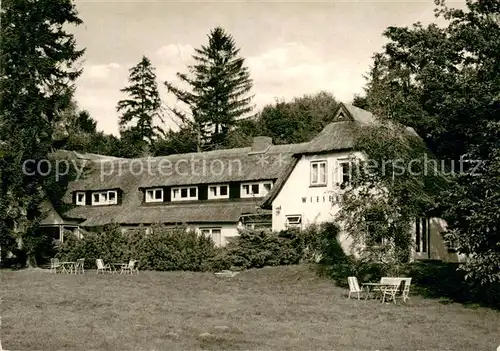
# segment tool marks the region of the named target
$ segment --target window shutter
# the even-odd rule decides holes
[[[163,202],[171,202],[171,187],[163,187],[163,193],[164,191],[163,198]]]
[[[121,205],[123,200],[122,201],[123,197],[123,193],[122,189],[117,189],[117,205]]]
[[[72,194],[72,204],[76,204],[76,193],[77,195],[76,191],[73,191]]]
[[[203,184],[198,186],[198,199],[201,200],[207,200],[208,198],[208,186],[207,184]]]
[[[232,183],[230,184],[229,185],[229,198],[240,198],[240,187],[241,187],[240,183]]]
[[[85,194],[85,199],[86,205],[92,205],[92,191],[86,191]]]

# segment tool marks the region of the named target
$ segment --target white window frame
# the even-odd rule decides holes
[[[227,184],[217,184],[213,185],[209,185],[208,188],[208,199],[224,199],[229,198],[229,185]],[[222,187],[226,187],[227,193],[226,191],[226,195],[220,195],[221,186]],[[216,188],[215,189],[216,194],[215,195],[211,193],[212,188]]]
[[[86,203],[86,193],[84,192],[76,192],[75,197],[75,204],[79,206],[84,206]],[[81,201],[78,199],[79,195],[83,195],[83,197]]]
[[[349,185],[352,181],[354,167],[356,166],[356,161],[352,158],[343,158],[337,160],[337,165],[339,165],[335,168],[337,169],[336,175],[337,185],[340,186],[345,185],[343,186]],[[346,164],[350,165],[349,174],[349,179],[346,183],[344,180],[343,165]]]
[[[219,247],[222,246],[223,239],[222,236],[222,228],[220,227],[203,227],[199,228],[201,236],[202,235],[211,237],[215,244],[215,246]],[[216,236],[214,239],[214,231],[218,231],[218,240]]]
[[[92,193],[92,205],[116,205],[118,202],[117,195],[117,191],[115,190],[109,190],[107,191],[97,191]],[[114,194],[114,199],[110,201],[110,194]],[[99,195],[99,200],[95,202],[95,195]]]
[[[145,190],[145,202],[148,203],[152,203],[163,202],[164,200],[164,192],[163,188],[151,188]],[[160,199],[157,199],[156,196],[156,192],[159,191],[161,192],[161,196]]]
[[[328,182],[328,168],[327,161],[325,160],[316,160],[314,161],[310,161],[310,185],[313,186],[326,186]],[[320,174],[321,174],[320,170],[322,165],[324,165],[324,181],[321,180]],[[317,176],[315,177],[313,173],[313,169],[315,165],[317,168]]]
[[[184,187],[179,187],[171,188],[171,201],[181,201],[198,200],[198,194],[199,196],[198,187],[196,186],[182,186]],[[187,197],[181,197],[182,191],[183,189],[187,189]],[[193,188],[195,189],[196,193],[197,194],[193,197],[190,195]],[[178,196],[175,196],[175,191],[177,190],[178,192]]]
[[[271,190],[267,191],[265,188],[265,185],[270,185],[270,189],[272,189],[273,185],[273,181],[265,181],[263,182],[256,182],[242,183],[241,186],[241,190],[240,197],[243,198],[261,197],[265,197],[268,193]],[[259,191],[255,194],[252,190],[252,187],[256,185],[260,186],[259,187]],[[249,186],[248,187],[249,192],[245,191],[245,187]]]
[[[296,215],[287,215],[285,216],[286,220],[286,228],[297,228],[301,229],[302,227],[302,215],[298,214],[294,214]]]

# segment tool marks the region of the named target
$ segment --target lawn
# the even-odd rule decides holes
[[[500,312],[482,308],[468,308],[458,304],[442,304],[438,301],[416,297],[407,305],[382,304],[375,301],[346,300],[345,290],[337,287],[329,280],[317,277],[309,266],[290,266],[246,271],[233,278],[219,278],[210,273],[172,272],[142,272],[137,276],[107,275],[95,275],[94,271],[87,271],[85,275],[55,275],[40,270],[2,271],[2,347],[10,351],[39,350],[121,350],[295,350],[483,350],[494,351],[500,344]]]

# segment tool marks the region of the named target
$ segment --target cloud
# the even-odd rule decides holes
[[[307,94],[312,94],[324,90],[331,92],[340,101],[350,101],[355,93],[360,93],[365,83],[362,75],[370,64],[369,60],[364,62],[351,61],[343,55],[334,55],[327,57],[305,45],[296,43],[288,43],[246,58],[246,64],[249,68],[253,84],[254,103],[258,109],[275,102],[275,98],[283,98],[287,100]],[[118,134],[118,115],[115,109],[117,102],[125,96],[119,91],[127,84],[128,68],[135,64],[128,62],[118,63],[112,62],[105,64],[93,64],[86,66],[78,84],[77,99],[81,109],[87,109],[98,122],[98,128],[108,133]],[[187,72],[187,65],[192,63],[191,55],[195,52],[190,44],[170,44],[161,47],[150,57],[156,69],[161,97],[171,108],[177,101],[172,95],[168,94],[163,84],[166,80],[184,88],[176,76],[176,72]],[[168,126],[175,127],[175,123],[167,119]]]
[[[122,66],[117,63],[113,62],[108,64],[98,64],[88,65],[84,70],[83,76],[92,79],[104,80],[109,78],[113,71],[119,70]]]
[[[191,56],[195,53],[194,49],[191,45],[187,44],[170,44],[160,48],[156,51],[156,55],[159,61],[163,64],[184,64],[188,61],[192,60]]]
[[[257,104],[265,102],[258,95],[270,96],[288,99],[295,97],[326,90],[332,93],[340,100],[350,101],[354,93],[359,93],[364,83],[362,75],[365,65],[358,62],[353,62],[337,57],[323,57],[318,53],[304,45],[296,43],[288,43],[281,47],[272,49],[257,56],[248,57],[246,62],[251,72],[251,76],[254,82],[255,99]],[[264,103],[273,103],[275,99]]]

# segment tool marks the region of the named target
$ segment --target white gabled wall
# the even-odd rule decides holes
[[[277,196],[272,203],[272,229],[278,231],[286,229],[286,216],[297,215],[302,215],[302,228],[310,224],[328,221],[332,221],[339,209],[338,203],[339,188],[334,185],[342,180],[340,179],[341,171],[339,162],[344,159],[353,158],[364,159],[362,152],[335,152],[319,155],[304,155],[301,157]],[[322,161],[327,160],[327,170],[326,168],[327,179],[326,186],[311,186],[310,176],[311,172],[310,167],[311,161]],[[339,238],[343,248],[347,252],[351,243],[348,237],[342,233]]]
[[[302,215],[302,228],[314,223],[318,224],[322,222],[333,221],[339,209],[339,201],[340,189],[334,185],[339,182],[340,170],[339,161],[347,158],[366,159],[362,152],[334,152],[322,155],[302,155],[298,162],[280,191],[272,203],[272,228],[274,232],[286,229],[286,216]],[[428,248],[426,252],[415,252],[415,224],[412,228],[412,260],[419,259],[437,259],[450,262],[464,262],[465,256],[448,252],[441,234],[447,228],[444,220],[437,218],[431,218]],[[320,161],[327,160],[327,185],[322,187],[311,186],[310,175],[311,161]],[[345,232],[340,232],[339,241],[345,253],[351,252],[351,245],[352,241]]]

